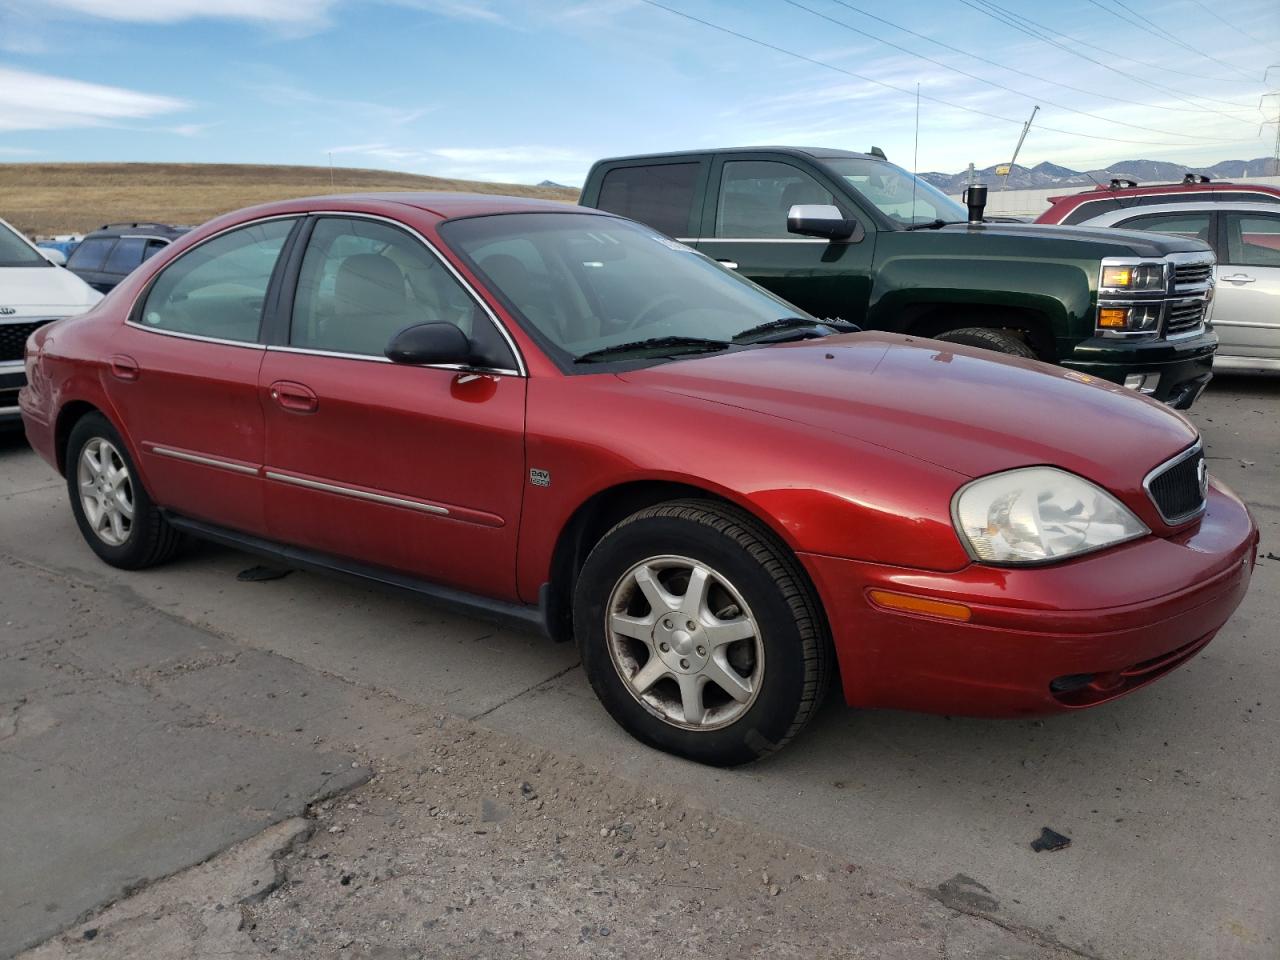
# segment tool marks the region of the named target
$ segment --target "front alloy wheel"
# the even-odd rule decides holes
[[[606,628],[612,662],[633,696],[670,723],[687,729],[710,730],[730,725],[749,709],[759,692],[764,668],[764,650],[758,626],[748,606],[727,578],[703,563],[681,556],[660,556],[644,560],[627,571],[611,591]]]
[[[733,506],[715,501],[679,500],[639,510],[613,527],[594,545],[579,575],[574,594],[574,627],[586,675],[605,708],[623,728],[645,744],[697,761],[722,766],[744,763],[772,753],[797,734],[814,713],[825,690],[831,654],[826,624],[814,592],[793,553],[757,519]]]

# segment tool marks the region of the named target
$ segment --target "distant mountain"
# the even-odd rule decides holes
[[[578,189],[549,180],[544,180],[537,184],[538,187],[568,189]]]
[[[1206,167],[1193,167],[1181,164],[1141,159],[1120,161],[1104,169],[1078,171],[1045,161],[1031,168],[1014,164],[1008,179],[1008,189],[1049,189],[1059,187],[1088,187],[1098,183],[1105,184],[1113,177],[1121,177],[1139,182],[1164,181],[1178,181],[1188,172],[1207,175],[1214,179],[1272,175],[1274,163],[1273,158],[1265,157],[1247,161],[1239,160],[1222,161]],[[960,194],[967,184],[969,175],[967,170],[953,174],[930,172],[920,174],[921,178],[949,194]],[[975,171],[975,180],[991,185],[999,184],[1003,179],[993,166]]]

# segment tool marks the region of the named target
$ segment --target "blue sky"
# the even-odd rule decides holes
[[[905,166],[912,166],[916,83],[922,92],[918,169],[951,171],[1005,161],[1034,102],[1042,107],[1019,161],[1050,160],[1078,168],[1138,157],[1196,163],[1271,155],[1275,126],[1258,126],[1280,111],[1280,96],[1259,105],[1267,65],[1271,89],[1280,89],[1280,2],[1268,0],[1066,0],[1053,4],[1004,0],[658,0],[665,6],[820,62],[806,62],[678,16],[641,0],[477,0],[0,0],[0,161],[192,161],[327,164],[380,168],[467,178],[579,184],[594,158],[625,153],[755,143],[788,143],[866,149],[874,142]],[[1008,13],[1033,20],[1040,39],[1010,27]]]

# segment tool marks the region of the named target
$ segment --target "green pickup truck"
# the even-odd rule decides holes
[[[591,168],[580,203],[643,222],[695,248],[817,317],[841,318],[859,325],[978,346],[1050,362],[1127,386],[1183,410],[1189,408],[1210,380],[1217,339],[1211,328],[1214,259],[1210,246],[1198,240],[1119,230],[997,222],[983,217],[985,188],[970,191],[968,208],[886,160],[880,151],[864,154],[823,148],[764,147],[710,150],[601,160]]]

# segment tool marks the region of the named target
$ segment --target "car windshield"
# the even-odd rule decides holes
[[[554,357],[563,363],[594,362],[603,359],[645,359],[727,349],[734,336],[787,316],[817,322],[797,309],[690,248],[637,223],[605,216],[569,213],[529,213],[459,219],[442,225],[442,235],[516,312]]]
[[[834,158],[821,161],[825,167],[841,178],[860,195],[892,221],[904,227],[938,221],[950,222],[966,222],[968,213],[965,207],[922,179],[894,165],[884,161],[856,158]]]
[[[4,223],[0,223],[0,267],[52,266],[49,262],[18,234]]]

